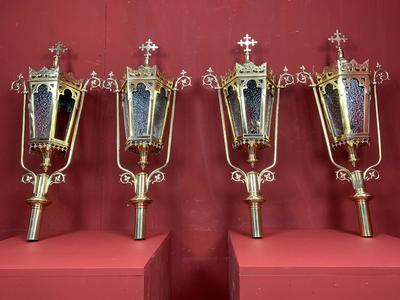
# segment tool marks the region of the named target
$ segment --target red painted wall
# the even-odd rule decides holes
[[[183,67],[193,78],[193,87],[179,94],[171,164],[167,169],[167,182],[151,186],[150,195],[154,201],[149,208],[148,231],[150,235],[171,229],[173,233],[171,249],[173,299],[227,299],[228,290],[226,233],[228,229],[248,231],[248,209],[244,203],[245,187],[230,180],[230,170],[225,162],[216,93],[201,87],[201,76],[210,65],[220,75],[244,57],[235,43],[247,32],[260,42],[253,52],[254,62],[261,63],[267,60],[277,73],[286,64],[291,72],[297,72],[300,65],[319,70],[336,56],[334,49],[326,40],[338,27],[349,39],[344,53],[361,61],[370,57],[372,67],[378,59],[390,72],[391,80],[379,88],[384,158],[380,167],[382,179],[368,184],[369,191],[377,197],[370,203],[375,231],[400,236],[400,207],[397,197],[400,191],[397,179],[400,123],[397,115],[400,105],[396,98],[400,77],[398,15],[400,4],[396,1],[277,1],[210,0],[196,1],[171,0],[143,1],[122,1],[116,0],[74,1],[2,1],[0,24],[0,98],[3,104],[0,113],[1,138],[0,143],[2,206],[0,213],[0,230],[3,234],[26,229],[30,210],[23,200],[30,196],[33,186],[20,184],[19,150],[21,97],[9,91],[9,84],[21,70],[26,74],[28,66],[39,68],[52,62],[46,49],[58,39],[62,40],[72,51],[62,59],[61,66],[66,70],[71,70],[80,78],[86,77],[94,68],[102,77],[112,70],[120,77],[126,65],[136,66],[144,60],[136,47],[150,36],[161,48],[152,58],[168,75],[176,77]],[[334,228],[350,231],[357,231],[354,206],[347,197],[351,192],[351,185],[335,182],[333,168],[329,163],[311,90],[304,86],[294,86],[282,92],[278,164],[276,168],[277,182],[262,187],[267,200],[263,213],[265,228]],[[47,197],[55,202],[44,213],[43,236],[79,229],[110,229],[132,231],[135,212],[125,205],[134,192],[119,183],[115,159],[114,97],[101,90],[87,96],[73,164],[69,170],[66,184],[52,187]],[[374,159],[373,145],[362,152],[362,159]],[[127,159],[134,166],[134,158]],[[266,164],[267,154],[261,162]]]

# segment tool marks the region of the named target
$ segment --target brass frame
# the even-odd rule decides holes
[[[274,83],[272,71],[269,75],[266,72],[266,62],[258,67],[250,61],[250,46],[254,46],[257,42],[251,39],[247,33],[243,40],[238,42],[239,45],[247,47],[244,49],[245,57],[245,62],[244,67],[249,66],[248,70],[255,66],[257,71],[254,73],[249,72],[249,78],[256,78],[260,76],[264,76],[270,84],[274,84],[276,88],[276,99],[274,133],[274,151],[272,163],[259,172],[253,170],[246,172],[233,164],[230,157],[223,101],[221,92],[227,84],[232,81],[235,75],[229,75],[221,78],[221,84],[216,75],[214,75],[211,67],[207,70],[207,74],[202,77],[203,86],[207,86],[217,90],[223,135],[226,159],[230,167],[234,170],[231,174],[231,179],[234,181],[245,183],[248,195],[246,199],[249,205],[251,224],[252,238],[262,238],[261,206],[265,199],[260,193],[261,184],[265,182],[271,182],[275,180],[275,173],[270,170],[276,165],[277,159],[278,137],[279,106],[280,100],[280,89],[285,87],[294,83],[294,77],[288,73],[288,69],[285,67],[282,74],[280,74],[278,82]],[[255,159],[254,153],[249,152],[249,162],[252,166]],[[236,71],[243,65],[236,64]],[[233,129],[231,117],[230,122]],[[235,139],[234,141],[234,149],[235,147]]]
[[[365,181],[376,180],[380,177],[379,171],[375,169],[380,163],[382,159],[382,150],[378,104],[377,85],[390,78],[387,71],[381,69],[381,65],[377,63],[372,78],[377,136],[378,152],[378,157],[377,161],[363,171],[356,169],[352,171],[335,161],[331,148],[331,146],[334,148],[341,144],[346,143],[351,146],[356,145],[361,142],[369,142],[369,135],[359,139],[356,136],[352,142],[351,138],[343,139],[333,140],[329,134],[325,118],[326,114],[319,94],[321,84],[328,82],[342,74],[347,75],[352,78],[356,78],[360,76],[366,80],[363,83],[365,88],[365,92],[370,92],[369,84],[368,60],[362,64],[358,64],[355,60],[348,62],[343,59],[343,50],[339,44],[348,40],[336,30],[335,35],[329,39],[332,42],[337,42],[338,58],[338,67],[336,72],[328,71],[333,69],[324,69],[323,75],[317,73],[315,81],[312,74],[306,71],[304,65],[300,69],[301,71],[296,75],[297,82],[305,84],[309,81],[309,85],[313,90],[314,95],[324,136],[326,146],[331,163],[337,168],[336,175],[336,180],[351,182],[355,193],[350,198],[355,201],[357,210],[360,233],[361,237],[372,237],[373,234],[368,202],[374,197],[365,190]],[[353,163],[358,158],[352,156],[352,152],[349,152],[350,156],[349,161]],[[343,93],[344,86],[339,87],[341,93]],[[347,69],[343,70],[344,65]],[[368,75],[368,79],[364,76]]]
[[[170,120],[168,138],[167,150],[165,162],[159,167],[153,170],[149,173],[143,171],[144,167],[148,165],[147,154],[147,148],[140,152],[140,159],[138,164],[142,167],[142,171],[136,174],[121,164],[120,153],[121,146],[120,137],[120,94],[123,92],[111,71],[108,76],[103,82],[102,87],[105,89],[115,93],[116,97],[116,151],[117,165],[123,172],[120,176],[120,182],[123,184],[128,184],[133,186],[135,190],[135,196],[129,200],[135,207],[136,214],[135,221],[134,240],[145,240],[145,218],[147,205],[151,204],[151,200],[147,195],[150,184],[165,181],[165,173],[161,171],[168,165],[170,158],[175,112],[176,95],[179,90],[183,90],[186,86],[191,86],[191,78],[186,75],[186,71],[182,69],[181,76],[177,78],[175,82],[162,79],[159,83],[158,92],[162,86],[167,87],[172,94],[172,99]],[[127,72],[128,76],[124,78],[123,87],[130,76],[133,81],[137,83],[144,79],[154,78],[155,79],[163,78],[156,68],[156,66],[150,67],[149,64],[150,50],[154,50],[158,48],[149,40],[138,49],[146,50],[145,57],[145,64],[135,70],[128,67]],[[162,136],[158,144],[151,145],[156,151],[160,151],[162,147]],[[167,112],[165,117],[164,126],[166,126]],[[126,151],[131,145],[126,145]],[[148,122],[154,122],[149,118]],[[149,145],[143,145],[144,148]],[[152,88],[157,90],[157,87]]]
[[[22,94],[23,98],[21,137],[21,146],[20,163],[22,168],[27,172],[20,180],[24,183],[30,183],[34,186],[32,198],[27,199],[27,203],[31,206],[31,214],[27,237],[27,241],[35,241],[39,240],[41,222],[44,208],[52,202],[46,198],[48,190],[51,185],[65,182],[66,175],[63,172],[68,168],[71,163],[74,151],[76,138],[83,106],[84,98],[88,88],[92,89],[100,86],[100,80],[94,70],[84,84],[80,81],[79,87],[75,84],[76,80],[70,79],[72,75],[61,76],[60,82],[69,86],[80,96],[76,101],[80,101],[77,105],[76,117],[76,121],[73,127],[67,135],[72,134],[70,145],[58,142],[59,140],[54,139],[54,145],[49,144],[43,145],[30,143],[30,148],[38,147],[42,151],[48,153],[44,155],[42,166],[45,172],[37,174],[27,167],[24,160],[25,140],[26,115],[27,97],[29,94],[34,95],[30,84],[29,90],[21,72],[16,80],[13,81],[10,89]],[[49,175],[47,171],[50,164],[50,158],[53,146],[58,150],[63,151],[69,151],[67,160],[64,166],[53,172]],[[56,47],[62,45],[59,41],[54,48],[49,48],[56,51],[55,59],[53,65],[57,78],[59,73],[58,61],[60,56],[59,52],[66,48]],[[29,68],[30,77],[34,71],[38,76],[45,76],[52,69],[42,68],[40,71],[36,72]],[[46,82],[48,80],[36,80],[34,79],[29,82]],[[55,114],[56,113],[52,112],[52,123],[54,122]],[[50,80],[56,82],[55,78]]]

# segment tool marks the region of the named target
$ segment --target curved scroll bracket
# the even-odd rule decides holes
[[[275,173],[269,170],[265,170],[258,175],[258,179],[260,183],[271,182],[275,181],[276,180],[275,175]]]
[[[116,93],[120,92],[118,83],[113,72],[111,72],[107,75],[109,76],[103,81],[102,86],[103,88],[112,92]]]
[[[213,89],[219,89],[221,88],[219,84],[218,79],[214,73],[213,74],[213,70],[211,67],[206,71],[208,72],[206,75],[202,76],[202,82],[203,86],[207,86]]]
[[[379,171],[373,168],[369,168],[371,169],[367,169],[363,174],[363,178],[367,181],[372,180],[378,180],[380,178],[380,174]]]
[[[88,87],[89,87],[89,90],[93,90],[93,89],[101,87],[101,82],[100,78],[97,77],[97,73],[93,70],[89,77],[86,81],[82,90],[86,92]]]
[[[36,180],[36,176],[37,177],[33,172],[29,172],[25,174],[24,174],[21,179],[21,183],[22,182],[25,184],[29,183],[34,184]]]
[[[293,75],[288,72],[288,68],[285,66],[283,70],[283,72],[280,76],[278,82],[278,87],[280,88],[284,88],[295,83],[295,80]]]
[[[238,170],[232,171],[231,176],[231,180],[238,182],[246,183],[246,175],[242,170],[236,169]]]
[[[351,182],[351,177],[350,172],[346,169],[340,169],[335,172],[336,174],[336,179],[340,181],[346,181]]]
[[[26,86],[26,82],[23,77],[22,73],[19,73],[17,76],[17,80],[13,81],[11,84],[10,90],[15,91],[18,93],[22,93],[25,94],[28,92]]]
[[[378,62],[374,71],[373,80],[373,84],[375,85],[384,83],[382,82],[388,80],[389,80],[389,74],[386,70],[382,69],[382,67],[380,63]]]
[[[53,173],[50,177],[50,181],[49,185],[64,183],[65,183],[65,181],[66,175],[60,172],[55,172],[57,173]]]
[[[296,73],[296,75],[297,83],[308,84],[307,82],[309,81],[310,82],[309,86],[314,87],[315,85],[315,83],[311,73],[306,71],[306,69],[304,65],[303,64],[300,68],[301,71],[298,73]]]
[[[136,177],[133,173],[129,172],[125,172],[120,175],[120,181],[123,185],[124,184],[136,185]]]
[[[165,173],[159,170],[155,170],[157,171],[152,172],[149,176],[147,180],[147,186],[151,184],[160,182],[165,181]]]
[[[179,76],[175,82],[174,89],[175,91],[179,90],[183,90],[184,88],[192,85],[192,81],[191,77],[190,77],[186,75],[188,73],[184,70],[182,70],[180,78]]]

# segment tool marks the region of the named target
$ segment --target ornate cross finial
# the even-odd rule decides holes
[[[338,52],[339,58],[343,58],[343,52],[341,47],[341,43],[345,43],[347,40],[347,38],[341,33],[337,29],[335,33],[328,39],[331,43],[335,43],[337,44],[336,47],[338,50]]]
[[[245,47],[244,51],[245,53],[246,62],[250,61],[250,56],[251,48],[248,46],[253,46],[257,44],[258,42],[253,39],[247,34],[243,37],[243,39],[236,43],[242,47]]]
[[[151,55],[150,51],[154,51],[159,48],[158,47],[158,46],[152,42],[150,38],[145,42],[145,43],[138,47],[142,51],[146,51],[145,55],[144,53],[145,59],[145,65],[148,66],[149,64],[149,59]]]
[[[68,48],[67,48],[63,45],[61,41],[57,41],[59,42],[56,42],[54,46],[53,46],[48,49],[51,53],[55,52],[53,65],[55,66],[53,67],[57,67],[59,62],[59,59],[61,55],[60,53],[68,50]]]

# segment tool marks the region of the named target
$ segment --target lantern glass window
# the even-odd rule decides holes
[[[68,135],[69,130],[74,111],[75,103],[75,99],[73,99],[73,95],[71,89],[65,89],[63,94],[59,95],[57,115],[57,118],[55,134],[55,138],[63,141],[67,141]]]
[[[232,130],[234,134],[234,135],[235,140],[238,136],[242,135],[242,123],[240,109],[240,105],[238,97],[238,94],[235,88],[231,85],[227,88],[227,93],[226,97],[228,105],[228,109],[229,115],[231,119]]]
[[[154,110],[154,114],[153,135],[155,139],[161,140],[163,132],[166,117],[168,105],[168,99],[167,94],[165,88],[161,88],[159,94],[158,92]]]
[[[132,125],[134,132],[134,138],[139,138],[144,137],[148,135],[148,120],[150,105],[150,91],[146,90],[146,85],[143,83],[138,83],[136,86],[136,90],[132,92],[133,119],[131,118]]]
[[[272,118],[272,114],[274,102],[274,89],[272,85],[267,85],[266,107],[265,118],[265,132],[266,136],[270,137],[270,133]]]
[[[261,130],[260,126],[261,122],[261,102],[262,104],[261,97],[262,90],[259,86],[258,88],[255,80],[249,80],[246,86],[243,91],[246,110],[246,114],[247,132],[249,134],[257,134],[255,135],[261,134]]]
[[[38,88],[33,97],[33,103],[34,113],[30,120],[34,125],[30,127],[35,129],[31,133],[31,138],[40,139],[49,139],[51,124],[52,114],[53,100],[52,93],[47,85],[41,84]]]
[[[346,88],[346,95],[347,109],[349,114],[350,128],[353,134],[364,133],[364,118],[365,114],[364,97],[364,87],[360,86],[358,80],[353,78],[349,82]]]
[[[326,113],[329,121],[329,127],[331,132],[334,137],[337,137],[343,135],[343,127],[341,113],[340,100],[338,88],[337,90],[332,83],[328,83],[325,87],[325,92],[322,96],[326,109]]]
[[[131,136],[131,132],[129,124],[129,115],[130,115],[129,111],[129,106],[128,99],[126,91],[125,90],[122,94],[122,107],[123,113],[125,136],[126,139],[130,137]]]

